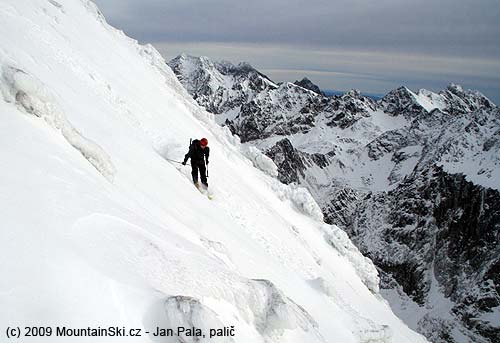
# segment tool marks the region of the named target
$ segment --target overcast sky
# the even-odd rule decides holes
[[[414,89],[424,88],[439,90],[451,82],[459,83],[468,88],[478,89],[500,105],[500,0],[492,0],[256,0],[250,1],[216,0],[95,0],[108,22],[142,43],[153,43],[167,60],[183,52],[236,62],[246,61],[276,81],[292,81],[306,76],[324,89],[346,90],[356,88],[369,93],[384,93],[401,85]]]

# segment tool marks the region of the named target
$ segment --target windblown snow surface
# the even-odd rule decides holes
[[[0,336],[6,328],[31,325],[76,328],[117,326],[152,331],[156,328],[196,327],[205,331],[234,325],[235,337],[220,338],[169,337],[160,339],[142,332],[142,337],[38,337],[29,341],[214,342],[425,342],[422,337],[406,327],[391,311],[379,294],[377,272],[370,260],[363,257],[341,230],[322,222],[321,210],[305,189],[284,186],[269,175],[277,173],[272,161],[240,146],[239,141],[213,122],[213,117],[195,104],[156,50],[149,46],[142,46],[107,24],[93,3],[85,0],[3,0],[0,4],[0,138],[1,158],[0,179],[1,243],[0,276]],[[169,161],[183,158],[189,138],[207,136],[212,151],[209,182],[215,198],[211,201],[192,186],[189,168]]]

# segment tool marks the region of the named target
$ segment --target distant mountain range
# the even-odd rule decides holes
[[[179,80],[198,103],[214,114],[217,121],[239,136],[242,141],[257,147],[274,160],[279,172],[278,178],[284,183],[294,183],[307,187],[321,207],[327,222],[336,224],[344,229],[362,252],[373,260],[380,272],[382,293],[395,311],[409,326],[425,335],[433,342],[500,342],[500,137],[500,109],[482,94],[453,84],[438,93],[425,90],[414,91],[402,86],[383,96],[363,94],[356,90],[345,92],[323,91],[306,78],[300,81],[276,83],[246,63],[215,62],[203,57],[194,57],[183,54],[168,62]]]
[[[327,96],[341,96],[348,92],[347,91],[327,90],[322,90],[323,93]],[[365,96],[377,101],[383,98],[384,95],[382,94],[370,93],[361,93]]]

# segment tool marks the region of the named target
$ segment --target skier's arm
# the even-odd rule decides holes
[[[194,148],[192,144],[189,148],[189,150],[187,154],[185,155],[183,163],[185,164],[189,158],[191,158],[194,151]]]
[[[206,163],[208,166],[209,162],[209,155],[210,149],[208,146],[204,149]]]

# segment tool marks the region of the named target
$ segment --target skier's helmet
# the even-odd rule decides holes
[[[208,140],[206,138],[202,138],[200,141],[201,146],[207,146],[208,144]]]

